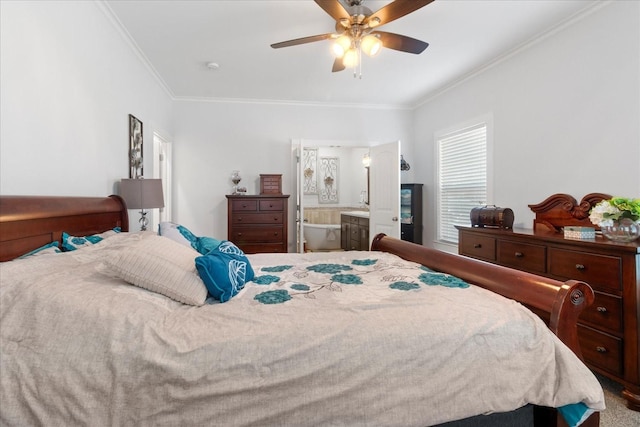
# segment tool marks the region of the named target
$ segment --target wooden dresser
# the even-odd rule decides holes
[[[459,253],[474,258],[563,281],[570,279],[582,280],[592,286],[596,295],[594,304],[581,315],[578,330],[579,338],[584,359],[592,369],[624,385],[623,395],[630,409],[640,410],[640,363],[639,356],[640,342],[638,325],[640,321],[640,242],[626,243],[615,243],[598,234],[595,239],[565,239],[563,232],[555,228],[554,223],[563,222],[546,217],[543,211],[534,222],[534,229],[528,230],[522,229],[506,230],[495,228],[459,227]],[[529,206],[538,213],[537,209],[569,209],[578,205],[572,198],[567,202],[567,195],[556,196],[551,206],[541,204]],[[582,218],[572,224],[588,225]]]
[[[228,239],[234,243],[246,253],[280,252],[284,253],[288,252],[288,239],[287,235],[288,225],[288,201],[289,195],[270,195],[227,195],[228,203]]]

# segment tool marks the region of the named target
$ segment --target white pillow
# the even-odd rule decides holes
[[[171,222],[161,222],[158,226],[158,235],[171,239],[186,246],[193,247],[195,243],[197,238],[192,232],[182,225]]]
[[[191,305],[203,305],[208,295],[207,289],[199,276],[195,266],[195,260],[200,254],[193,249],[169,239],[155,235],[151,235],[114,254],[106,259],[105,263],[114,274],[129,283],[166,296],[177,301]]]

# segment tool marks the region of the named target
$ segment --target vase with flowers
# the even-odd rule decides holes
[[[607,200],[602,200],[593,207],[590,212],[589,218],[592,223],[600,227],[603,235],[611,240],[621,242],[630,242],[636,240],[640,235],[640,199],[634,199],[619,197],[614,197]]]

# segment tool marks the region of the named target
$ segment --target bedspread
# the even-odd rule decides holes
[[[382,252],[352,252],[325,254],[249,255],[256,277],[229,302],[192,307],[131,285],[104,273],[104,258],[138,236],[123,234],[84,250],[6,263],[0,266],[0,419],[3,425],[128,425],[295,426],[318,425],[349,426],[425,426],[485,413],[510,411],[529,403],[555,407],[581,402],[596,410],[605,409],[602,389],[587,367],[547,329],[540,319],[518,303]]]

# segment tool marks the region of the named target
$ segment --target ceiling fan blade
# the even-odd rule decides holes
[[[271,44],[271,47],[275,49],[280,48],[292,46],[324,40],[332,38],[334,35],[331,33],[327,33],[325,34],[311,36],[290,40],[277,43]]]
[[[381,41],[384,47],[387,48],[409,53],[419,54],[425,50],[429,45],[429,44],[423,41],[406,36],[393,33],[378,31],[376,31],[371,33],[374,34],[379,35]]]
[[[343,59],[341,58],[336,58],[334,61],[332,69],[332,72],[337,72],[342,71],[346,68],[343,63]]]
[[[369,24],[373,27],[385,24],[402,17],[416,10],[425,6],[434,1],[435,0],[395,0],[375,12],[364,20],[363,24]]]
[[[348,19],[351,17],[347,11],[338,0],[315,0],[316,3],[327,13],[336,21],[340,21],[342,19]]]

